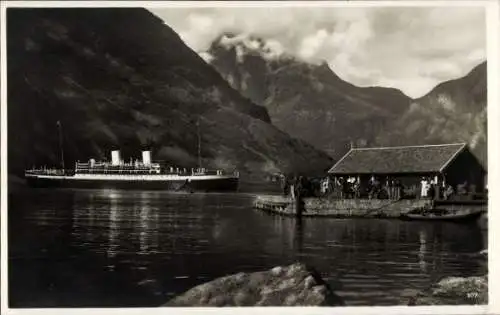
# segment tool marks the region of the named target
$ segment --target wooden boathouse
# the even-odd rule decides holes
[[[456,192],[463,187],[471,194],[482,194],[485,190],[486,171],[479,161],[471,152],[466,143],[450,144],[389,147],[359,148],[351,148],[328,172],[333,179],[351,177],[355,177],[361,184],[366,183],[371,179],[376,178],[383,183],[390,179],[398,180],[405,188],[407,194],[413,194],[417,197],[422,178],[430,179],[439,187],[451,186]]]
[[[421,209],[443,209],[453,211],[478,211],[487,212],[486,171],[479,161],[470,151],[465,143],[451,144],[390,147],[366,148],[352,148],[327,172],[331,182],[344,182],[348,179],[353,179],[362,186],[365,185],[364,194],[338,197],[334,192],[340,187],[334,187],[332,191],[320,196],[304,198],[304,209],[303,216],[359,217],[398,218],[411,211]],[[255,197],[254,208],[275,214],[297,216],[298,212],[293,197],[280,195],[264,195]],[[397,181],[404,187],[404,193],[395,197],[374,197],[367,194],[372,178],[376,178],[383,190],[387,188],[387,183]],[[420,194],[423,180],[432,180],[434,187],[453,187],[456,193],[450,198],[443,199],[443,194],[422,198]],[[461,191],[457,188],[463,187]]]

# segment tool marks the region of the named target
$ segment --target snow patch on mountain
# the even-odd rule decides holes
[[[228,50],[235,48],[237,60],[242,63],[246,55],[251,54],[258,54],[267,60],[275,60],[286,55],[285,50],[282,44],[276,40],[271,39],[265,40],[258,38],[248,34],[231,35],[225,34],[218,39],[218,45]],[[207,51],[202,53],[207,54]]]

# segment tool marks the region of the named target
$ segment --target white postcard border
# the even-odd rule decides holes
[[[304,7],[321,6],[328,7],[377,7],[381,6],[406,7],[447,6],[451,7],[466,6],[484,6],[487,11],[487,39],[488,121],[488,184],[489,190],[488,219],[490,227],[494,226],[493,222],[500,222],[500,213],[494,209],[500,208],[500,168],[495,161],[500,161],[500,141],[495,137],[500,135],[500,113],[499,82],[500,65],[499,34],[500,29],[499,20],[500,8],[498,0],[488,0],[470,1],[466,0],[434,1],[425,1],[242,1],[122,1],[1,1],[1,44],[0,65],[1,75],[0,79],[1,89],[0,110],[1,118],[1,243],[1,302],[0,307],[2,314],[144,314],[201,314],[248,314],[265,313],[298,315],[307,314],[380,314],[493,314],[500,314],[500,302],[494,298],[500,298],[500,277],[499,273],[500,257],[498,245],[500,241],[498,234],[492,228],[488,229],[489,305],[485,306],[429,306],[353,307],[322,308],[318,307],[274,307],[226,308],[119,308],[87,309],[83,308],[17,309],[8,309],[7,301],[8,297],[7,286],[8,281],[7,266],[7,182],[7,115],[6,32],[6,9],[10,7],[175,7],[279,7],[287,6]]]

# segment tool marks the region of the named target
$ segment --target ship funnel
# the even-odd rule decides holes
[[[112,164],[113,166],[117,166],[121,164],[120,150],[115,150],[111,152]]]
[[[151,163],[151,151],[142,151],[142,156],[143,164],[146,165],[150,165]]]

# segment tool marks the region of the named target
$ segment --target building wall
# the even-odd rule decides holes
[[[456,189],[457,185],[461,184],[467,181],[468,184],[472,184],[476,186],[476,192],[484,192],[484,186],[486,173],[480,163],[474,155],[468,150],[465,150],[455,158],[450,164],[444,172],[444,175],[446,179],[446,182]]]

